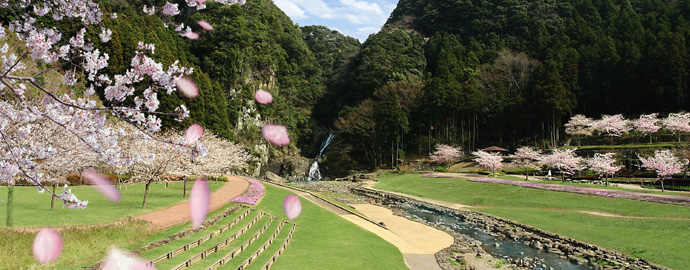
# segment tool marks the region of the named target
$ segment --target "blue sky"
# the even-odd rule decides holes
[[[383,24],[384,24],[397,4],[397,0],[273,0],[273,2],[287,14],[293,21],[301,26],[314,25],[323,25],[364,42],[369,35],[378,32]]]

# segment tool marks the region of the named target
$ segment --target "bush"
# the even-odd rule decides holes
[[[436,172],[447,172],[450,171],[446,168],[442,167],[438,167],[433,170]]]

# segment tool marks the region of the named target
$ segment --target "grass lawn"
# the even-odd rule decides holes
[[[610,183],[608,186],[595,184],[583,183],[564,182],[559,180],[535,180],[532,176],[526,181],[537,183],[552,184],[573,186],[594,188],[615,190],[628,191],[643,193],[652,193],[670,195],[677,195],[686,196],[688,194],[671,191],[665,191],[650,189],[632,189],[615,186],[615,183]],[[486,176],[489,178],[493,178],[510,180],[519,181],[525,181],[524,176],[510,175],[500,175],[495,177],[491,176]]]
[[[408,269],[399,250],[391,244],[372,233],[363,229],[308,201],[301,199],[302,209],[300,216],[293,220],[298,226],[293,241],[283,254],[278,259],[271,269],[396,269]],[[283,209],[283,200],[291,192],[265,184],[266,190],[266,195],[257,208],[283,219],[287,219]]]
[[[654,218],[652,217],[671,217],[690,218],[690,207],[646,202],[624,199],[609,198],[576,194],[535,189],[500,184],[472,182],[457,178],[423,178],[417,174],[396,175],[389,174],[380,176],[376,188],[400,192],[422,197],[475,206],[481,206],[473,210],[487,213],[537,227],[544,230],[623,252],[634,257],[644,258],[661,265],[676,269],[690,269],[690,263],[685,256],[690,253],[690,246],[686,243],[690,237],[690,220],[677,220]],[[652,219],[632,219],[601,217],[581,213],[577,211],[596,211],[624,215],[649,217]]]
[[[81,200],[89,200],[89,205],[83,210],[62,208],[62,203],[56,199],[54,210],[49,210],[51,197],[47,192],[42,194],[38,193],[35,187],[16,186],[14,190],[13,211],[14,227],[34,227],[103,224],[130,216],[134,216],[173,205],[188,199],[182,197],[183,191],[183,182],[176,182],[166,189],[163,183],[155,183],[151,184],[147,201],[146,209],[141,209],[144,193],[145,184],[132,184],[120,190],[122,197],[120,202],[112,202],[108,200],[90,186],[79,186],[71,187],[74,194]],[[3,201],[0,205],[0,227],[6,227],[6,219],[7,203]],[[214,191],[226,183],[209,181],[210,189]],[[6,201],[7,187],[0,187],[0,198]],[[188,182],[188,196],[194,182]],[[59,193],[61,189],[55,190]]]

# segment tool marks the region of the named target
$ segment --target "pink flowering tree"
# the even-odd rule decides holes
[[[435,162],[442,164],[449,164],[456,161],[460,160],[464,156],[464,152],[462,151],[462,147],[456,147],[448,145],[442,144],[438,144],[435,151],[430,155],[430,159]]]
[[[601,176],[604,176],[606,180],[606,185],[608,185],[608,176],[614,177],[612,176],[621,169],[621,166],[615,166],[616,160],[614,157],[616,153],[595,153],[594,156],[586,160],[587,169],[588,168]]]
[[[637,119],[632,122],[635,129],[643,134],[643,136],[649,136],[650,142],[651,144],[652,140],[652,134],[657,132],[661,127],[660,123],[660,119],[658,119],[658,113],[654,113],[652,114],[648,114],[642,115]]]
[[[205,154],[202,147],[172,140],[165,140],[154,135],[161,127],[161,116],[176,116],[180,121],[190,115],[184,104],[171,111],[165,112],[159,111],[158,95],[169,95],[179,90],[190,98],[199,94],[196,86],[186,75],[190,75],[193,69],[180,66],[177,61],[167,67],[151,58],[155,48],[152,44],[139,43],[129,69],[122,74],[106,74],[102,71],[108,66],[110,57],[92,46],[97,42],[109,42],[112,33],[103,22],[104,17],[117,18],[117,13],[105,14],[98,3],[92,0],[56,1],[41,0],[35,1],[5,1],[0,5],[7,13],[16,14],[13,21],[6,21],[6,28],[0,25],[0,41],[17,37],[24,44],[17,48],[11,48],[6,44],[0,47],[2,55],[0,69],[0,94],[10,98],[0,102],[0,141],[3,145],[0,181],[13,181],[18,178],[25,179],[43,190],[43,176],[37,169],[37,162],[56,154],[49,147],[38,144],[21,144],[13,129],[21,130],[19,137],[31,134],[31,123],[37,119],[42,118],[54,123],[79,140],[84,147],[97,154],[103,163],[116,167],[127,167],[135,158],[124,159],[117,141],[120,135],[106,125],[106,115],[113,116],[135,127],[149,139],[188,148],[191,155],[200,156]],[[145,13],[162,17],[165,25],[177,31],[181,36],[194,39],[199,36],[188,26],[174,22],[174,17],[181,12],[177,4],[167,3],[161,6],[144,6]],[[64,21],[77,25],[77,31],[73,34],[61,32],[58,28],[45,28],[43,21]],[[54,196],[77,208],[86,207],[71,195],[56,194],[49,191]],[[50,70],[67,70],[60,81],[45,81],[44,74]],[[103,89],[107,106],[96,105],[95,88]],[[204,1],[191,0],[182,2],[197,10],[205,8]],[[218,0],[225,4],[234,4],[238,1]],[[98,40],[91,40],[87,36],[98,36]],[[13,33],[6,37],[6,29]],[[39,106],[30,101],[40,101]]]
[[[669,150],[661,150],[663,151],[656,150],[654,157],[642,157],[638,155],[639,160],[642,162],[642,167],[647,168],[653,170],[657,173],[657,177],[661,184],[662,191],[664,191],[663,181],[668,178],[669,178],[674,174],[682,172],[684,167],[688,164],[687,160],[682,160],[678,158]]]
[[[661,120],[663,127],[667,130],[673,133],[678,135],[678,141],[680,142],[681,138],[681,134],[690,132],[690,113],[671,113],[665,118]]]
[[[539,164],[545,165],[550,168],[558,170],[563,174],[563,181],[565,181],[565,175],[572,175],[576,172],[582,170],[583,166],[582,167],[583,159],[577,156],[575,152],[578,149],[564,149],[566,150],[555,149],[549,154],[545,154],[538,157]]]
[[[535,169],[539,168],[537,161],[538,161],[541,155],[541,151],[533,149],[532,147],[519,147],[515,153],[515,154],[508,156],[513,159],[512,163],[516,165],[520,168],[525,168],[525,180],[528,180],[528,171],[530,168]]]
[[[501,163],[503,159],[500,153],[492,153],[480,150],[472,153],[476,157],[474,160],[478,165],[489,169],[492,171],[492,175],[496,175],[496,171],[501,169],[502,165]]]
[[[631,130],[631,125],[630,121],[624,118],[622,114],[618,114],[616,115],[603,115],[602,118],[593,122],[592,127],[595,130],[600,134],[611,137],[611,144],[613,144],[613,137],[619,137]]]
[[[580,140],[581,136],[588,136],[592,135],[593,131],[592,124],[593,126],[594,120],[581,114],[577,114],[570,119],[565,125],[565,132],[570,135],[576,137],[578,141],[578,145],[580,145]]]

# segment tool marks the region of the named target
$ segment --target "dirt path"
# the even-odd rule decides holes
[[[164,229],[190,220],[189,209],[189,202],[185,200],[185,202],[160,210],[144,214],[134,218],[137,219],[152,223],[154,225]],[[216,210],[229,203],[234,198],[245,192],[249,186],[249,182],[242,178],[234,176],[226,175],[228,182],[222,187],[212,193],[210,202],[209,213]]]
[[[597,216],[610,217],[621,218],[642,219],[662,219],[683,220],[690,220],[690,218],[670,217],[654,217],[634,216],[628,216],[609,213],[604,212],[592,211],[578,211],[578,212]]]
[[[454,240],[452,236],[434,228],[393,215],[392,211],[382,207],[366,204],[361,204],[353,205],[354,208],[376,222],[383,222],[390,230],[385,229],[322,200],[306,192],[290,189],[267,182],[262,182],[280,188],[288,190],[313,203],[377,235],[383,239],[397,247],[403,255],[405,262],[410,269],[415,270],[442,270],[436,261],[435,253],[444,248],[451,246]]]

